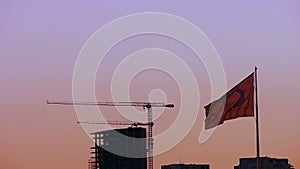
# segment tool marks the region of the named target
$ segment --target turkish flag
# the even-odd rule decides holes
[[[223,124],[224,121],[234,119],[240,117],[245,117],[254,116],[254,73],[252,73],[246,78],[234,87],[219,99],[212,102],[206,106],[204,107],[206,112],[205,129],[208,129],[216,127],[218,125]]]

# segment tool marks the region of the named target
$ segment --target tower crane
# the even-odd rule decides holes
[[[144,126],[153,126],[154,124],[153,122],[149,123],[132,122],[130,122],[132,121],[77,121],[78,124],[103,124],[118,125],[126,125],[126,126],[130,125],[131,127]]]
[[[126,106],[141,107],[148,110],[147,112],[148,132],[147,148],[148,156],[148,169],[153,169],[153,142],[152,133],[154,122],[153,124],[152,115],[152,107],[157,107],[174,108],[174,104],[157,103],[145,102],[66,102],[62,101],[54,102],[47,101],[46,100],[47,104],[61,105],[73,105],[92,106]]]

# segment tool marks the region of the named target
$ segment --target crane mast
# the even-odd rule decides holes
[[[128,106],[139,107],[143,107],[143,109],[147,109],[147,123],[136,123],[132,126],[139,125],[148,125],[148,136],[147,143],[148,161],[147,159],[148,165],[148,169],[153,169],[153,124],[154,126],[152,112],[152,107],[157,107],[174,108],[174,104],[157,103],[145,102],[66,102],[62,101],[54,102],[46,101],[47,104],[64,105],[72,105],[91,106]],[[110,124],[118,125],[132,125],[132,123],[128,124],[122,123],[112,123]],[[97,124],[97,123],[98,122],[79,122],[77,123],[82,123]],[[108,124],[110,123],[101,123],[103,124]],[[102,124],[100,123],[102,122],[99,123],[98,124]]]

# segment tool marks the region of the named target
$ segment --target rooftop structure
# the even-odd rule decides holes
[[[267,157],[260,157],[261,169],[294,169],[292,165],[290,163],[289,165],[288,159],[282,159]],[[239,165],[234,167],[234,169],[256,169],[256,158],[240,158],[240,163]]]
[[[170,165],[165,165],[161,166],[161,169],[208,169],[211,167],[207,164],[168,164]]]

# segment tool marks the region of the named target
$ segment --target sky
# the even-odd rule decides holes
[[[143,12],[158,12],[171,14],[187,20],[205,33],[217,51],[223,65],[228,90],[258,67],[259,113],[260,127],[261,155],[279,158],[288,158],[295,168],[300,168],[300,146],[298,98],[300,94],[300,62],[299,58],[300,54],[300,2],[295,0],[239,1],[235,0],[223,1],[157,1],[91,1],[31,1],[1,0],[0,5],[0,71],[1,83],[0,108],[0,168],[11,169],[19,168],[28,169],[37,168],[80,169],[87,168],[90,148],[93,144],[89,137],[76,121],[78,121],[74,107],[46,105],[45,100],[72,100],[72,79],[76,61],[81,49],[89,38],[100,28],[114,20],[127,15]],[[209,163],[212,169],[231,168],[239,163],[239,157],[252,157],[256,156],[255,141],[255,118],[242,118],[226,122],[215,130],[214,134],[203,145],[198,142],[204,119],[204,106],[210,102],[211,85],[206,69],[196,56],[179,42],[169,38],[153,35],[142,35],[119,43],[108,53],[98,69],[95,79],[95,88],[97,99],[104,101],[111,101],[111,85],[113,72],[125,57],[138,50],[148,48],[159,48],[171,51],[179,56],[191,70],[196,80],[199,90],[200,101],[196,119],[192,128],[178,144],[168,151],[154,157],[154,168],[158,169],[161,165],[180,162],[187,163]],[[170,128],[180,112],[180,102],[192,103],[195,95],[191,94],[190,99],[181,100],[180,85],[175,83],[177,79],[157,70],[147,70],[136,75],[130,84],[129,93],[132,100],[148,100],[150,91],[157,89],[164,91],[167,101],[175,104],[175,110],[166,110],[155,120],[154,135],[160,134]],[[100,108],[104,111],[117,113],[115,108]],[[118,119],[119,115],[106,115],[108,119]]]

